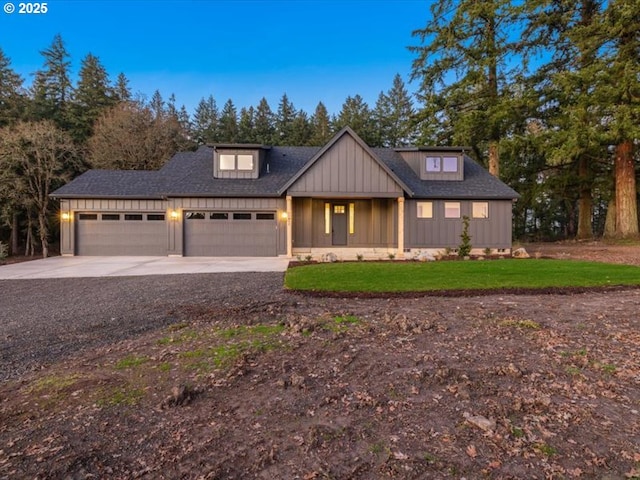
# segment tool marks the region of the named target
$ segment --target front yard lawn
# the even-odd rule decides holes
[[[640,286],[640,268],[633,266],[582,261],[541,259],[505,259],[486,261],[446,261],[422,263],[414,262],[359,262],[312,264],[289,269],[286,274],[285,285],[288,289],[339,292],[408,292],[417,291],[499,289],[537,289],[579,287]]]

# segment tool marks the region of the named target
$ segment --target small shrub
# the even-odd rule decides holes
[[[390,260],[394,260],[395,258],[395,254],[393,253],[388,253],[388,259]]]
[[[490,247],[486,247],[483,251],[484,255],[486,256],[490,256],[492,252],[492,249]]]
[[[469,225],[470,221],[468,216],[464,215],[463,218],[463,230],[460,236],[461,242],[458,248],[458,255],[460,258],[469,257],[472,247],[471,242],[471,237],[469,234]]]
[[[364,256],[362,255],[364,254],[358,253],[356,256],[357,261],[363,261]]]
[[[305,261],[307,262],[311,262],[313,257],[311,256],[313,255],[306,255],[305,257]]]

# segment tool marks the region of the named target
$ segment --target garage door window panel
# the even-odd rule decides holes
[[[229,214],[225,212],[215,212],[211,213],[209,218],[212,220],[228,220],[229,218]]]
[[[147,214],[147,220],[150,221],[164,221],[165,219],[165,215],[163,214]]]
[[[187,212],[185,216],[186,220],[203,220],[206,218],[204,212]]]
[[[80,215],[79,213],[79,220],[83,221],[94,220],[94,221],[98,219],[98,215],[96,214],[81,213]]]
[[[142,221],[143,219],[143,215],[141,214],[125,214],[124,218],[126,222],[127,221]]]
[[[252,215],[251,213],[237,212],[238,213],[233,213],[233,220],[250,220],[252,219]]]
[[[102,213],[101,218],[103,221],[119,221],[120,219],[120,215],[118,214],[103,214]]]

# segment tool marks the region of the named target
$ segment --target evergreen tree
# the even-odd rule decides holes
[[[266,99],[263,97],[260,101],[256,110],[254,122],[255,128],[255,140],[259,143],[265,145],[270,145],[273,143],[275,134],[274,117],[273,113]]]
[[[165,102],[159,90],[155,90],[149,103],[149,106],[154,117],[156,119],[164,117],[166,112],[165,107]]]
[[[415,136],[412,131],[412,125],[411,123],[414,112],[411,99],[402,79],[400,75],[396,74],[393,81],[393,86],[386,94],[381,92],[379,96],[373,113],[378,131],[378,145],[388,147],[398,147],[410,145],[415,141]]]
[[[214,98],[211,94],[207,99],[202,98],[196,108],[193,119],[193,132],[195,140],[200,144],[213,143],[219,141],[219,115],[217,105]]]
[[[309,140],[309,144],[315,146],[323,146],[328,142],[332,135],[331,120],[325,105],[321,102],[319,102],[310,121],[311,127],[311,135]]]
[[[223,142],[234,143],[238,141],[238,121],[236,108],[231,99],[228,99],[223,108],[221,113],[219,122],[220,126],[220,141]]]
[[[104,110],[115,104],[114,94],[111,88],[107,73],[97,57],[89,53],[82,61],[78,82],[75,91],[72,111],[73,135],[76,140],[85,141],[91,134],[94,123]]]
[[[69,74],[70,63],[69,56],[61,36],[57,34],[54,38],[50,47],[40,52],[44,59],[43,69],[36,72],[32,88],[33,92],[33,116],[37,119],[52,119],[60,128],[68,129],[70,125],[70,108],[73,90]]]
[[[178,117],[178,111],[176,105],[176,100],[175,95],[176,94],[172,93],[169,98],[168,103],[167,101],[166,113],[167,115],[172,116],[176,118]]]
[[[418,55],[413,64],[412,78],[421,80],[418,96],[425,106],[421,116],[429,128],[432,122],[449,122],[448,127],[454,129],[451,136],[454,142],[474,146],[481,160],[485,160],[492,174],[499,176],[499,143],[504,135],[506,114],[510,111],[509,101],[511,93],[508,87],[514,75],[509,70],[508,64],[519,63],[514,55],[515,47],[509,40],[517,30],[518,16],[510,0],[442,0],[431,5],[431,16],[425,28],[413,32],[422,42],[421,46],[410,48]]]
[[[598,54],[597,18],[601,7],[600,0],[567,1],[545,0],[538,3],[527,4],[531,21],[524,37],[529,57],[542,51],[552,53],[549,61],[541,65],[531,78],[539,97],[538,115],[546,126],[543,147],[546,152],[548,166],[556,167],[556,174],[564,177],[560,185],[572,185],[571,192],[562,192],[569,203],[568,211],[573,217],[577,209],[577,225],[570,224],[569,232],[580,238],[589,238],[593,236],[592,218],[594,181],[600,174],[602,159],[607,157],[602,141],[603,127],[602,106],[597,104],[593,92],[602,71],[606,68]]]
[[[308,116],[305,111],[299,110],[295,116],[292,123],[290,134],[288,138],[289,142],[287,143],[290,145],[300,146],[309,145],[312,133],[311,126]]]
[[[255,143],[255,111],[252,105],[250,108],[243,107],[240,112],[240,119],[238,125],[238,143]]]
[[[296,116],[296,111],[294,105],[289,100],[285,92],[281,98],[275,118],[275,134],[273,140],[274,145],[291,145],[290,139],[292,135],[293,123]]]
[[[116,83],[114,87],[114,95],[117,101],[127,101],[131,100],[131,92],[129,88],[129,81],[124,73],[120,73],[117,78]]]
[[[13,124],[24,117],[24,111],[26,104],[26,99],[23,90],[23,80],[11,67],[11,62],[0,47],[0,128],[4,126]]]
[[[374,122],[372,113],[368,105],[359,94],[353,97],[348,96],[342,106],[341,110],[334,122],[333,127],[335,132],[347,126],[351,127],[367,144],[373,146],[377,145],[377,141]]]
[[[185,106],[186,105],[182,105],[177,115],[177,118],[181,128],[186,134],[188,139],[193,142],[193,126],[191,121],[190,116]]]
[[[621,237],[630,237],[637,236],[639,231],[638,221],[636,165],[634,154],[640,133],[640,11],[635,3],[619,0],[612,0],[602,16],[601,32],[605,35],[602,42],[605,46],[604,59],[607,68],[602,71],[603,75],[599,95],[610,102],[606,111],[608,141],[615,146],[614,163],[615,185],[615,235]]]

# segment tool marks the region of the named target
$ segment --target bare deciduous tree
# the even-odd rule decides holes
[[[22,122],[13,127],[0,128],[0,167],[3,172],[3,176],[15,190],[15,198],[23,203],[22,208],[37,212],[38,231],[43,257],[47,257],[49,252],[49,219],[52,203],[49,194],[58,186],[68,179],[67,173],[77,160],[76,148],[68,133],[58,129],[52,121],[47,120],[39,122]]]

